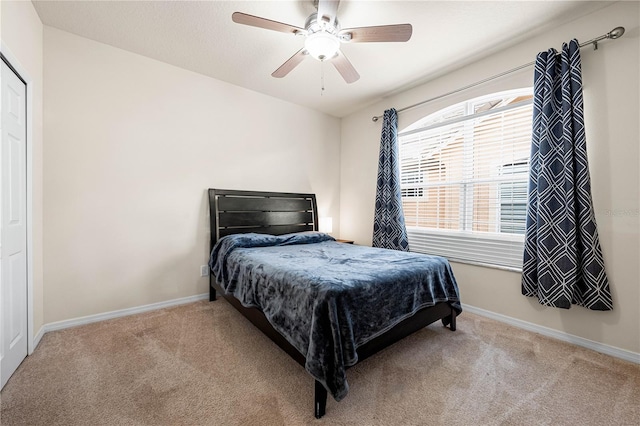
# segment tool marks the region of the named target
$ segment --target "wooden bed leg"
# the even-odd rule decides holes
[[[214,287],[210,285],[209,291],[210,289],[209,296],[209,301],[215,301],[216,299],[216,291]]]
[[[449,326],[451,331],[456,331],[456,318],[457,314],[455,310],[451,307],[451,314],[446,316],[442,318],[442,322],[445,327]]]
[[[324,387],[319,381],[315,380],[315,399],[314,403],[315,407],[314,406],[315,412],[315,418],[319,419],[324,416],[326,411],[327,391]]]
[[[451,313],[450,331],[456,331],[456,318],[457,314],[455,310],[452,307]]]

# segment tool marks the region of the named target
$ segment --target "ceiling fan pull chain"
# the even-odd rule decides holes
[[[324,77],[324,62],[326,61],[321,61],[321,96],[323,96],[325,90]]]

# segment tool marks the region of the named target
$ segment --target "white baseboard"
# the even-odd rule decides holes
[[[486,317],[529,331],[533,332],[562,341],[570,343],[618,358],[634,363],[640,364],[640,353],[637,353],[597,342],[549,328],[489,311],[479,308],[467,305],[463,305],[463,309],[471,313]]]
[[[45,324],[38,334],[39,335],[38,342],[44,333],[92,323],[112,319],[141,313],[198,301],[208,299],[209,293],[196,295],[141,306],[113,311],[66,320]],[[34,342],[34,348],[38,344]]]
[[[31,347],[32,350],[29,354],[30,356],[37,347],[45,333],[45,326],[42,326],[39,330],[37,334],[33,337],[33,343]]]

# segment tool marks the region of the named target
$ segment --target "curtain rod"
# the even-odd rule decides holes
[[[474,87],[515,72],[531,66],[535,64],[535,60],[531,62],[522,65],[479,81],[449,92],[403,108],[396,111],[399,113],[422,105],[460,92]],[[594,50],[597,50],[599,41],[606,39],[610,39],[614,40],[620,38],[625,32],[625,27],[616,27],[610,32],[583,43],[579,44],[580,48],[590,45],[594,45]],[[379,116],[373,116],[371,121],[376,122],[384,116],[381,115]]]

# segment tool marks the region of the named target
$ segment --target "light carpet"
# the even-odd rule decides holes
[[[48,333],[33,354],[25,360],[1,392],[1,425],[435,425],[640,425],[640,366],[465,312],[459,318],[456,333],[436,322],[348,370],[350,393],[339,403],[329,398],[326,416],[317,421],[313,416],[313,379],[295,362],[222,299],[211,303],[205,301]]]

